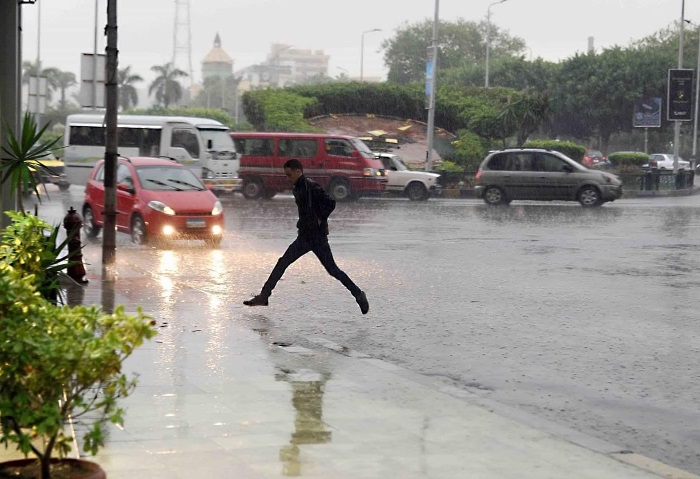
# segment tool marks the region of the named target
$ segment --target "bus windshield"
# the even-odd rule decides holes
[[[205,146],[209,149],[208,145],[209,139],[213,143],[210,150],[217,151],[226,151],[235,152],[235,147],[228,130],[222,129],[208,129],[198,128],[203,138]]]

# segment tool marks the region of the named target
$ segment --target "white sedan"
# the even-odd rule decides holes
[[[644,165],[643,164],[643,168],[657,168],[660,170],[673,170],[674,166],[674,154],[651,154],[648,164]],[[690,162],[678,157],[678,169],[689,169],[690,165]]]

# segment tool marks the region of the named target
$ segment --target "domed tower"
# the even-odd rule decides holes
[[[206,56],[202,62],[202,76],[203,80],[214,77],[225,78],[233,75],[233,60],[221,47],[221,42],[219,34],[217,33],[214,40],[214,45],[211,51]]]

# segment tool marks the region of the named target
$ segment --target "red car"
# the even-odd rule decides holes
[[[594,167],[600,163],[606,162],[606,158],[599,150],[587,150],[583,158],[582,162],[583,166],[590,168]]]
[[[150,238],[163,237],[202,239],[213,245],[220,244],[224,228],[223,208],[220,202],[187,167],[168,159],[152,158],[119,158],[116,177],[117,189],[117,230],[131,234],[132,243],[145,244]],[[92,170],[86,186],[83,209],[84,231],[87,237],[96,237],[104,225],[103,217],[105,164],[103,159],[97,163]]]

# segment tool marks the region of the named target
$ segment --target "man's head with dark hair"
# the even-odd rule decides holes
[[[291,159],[287,161],[283,164],[285,174],[289,180],[292,184],[296,184],[298,180],[303,174],[303,167],[300,161],[296,159]]]
[[[290,169],[303,171],[303,166],[302,164],[299,160],[295,159],[290,159],[285,162],[283,166],[286,170],[288,168]]]

